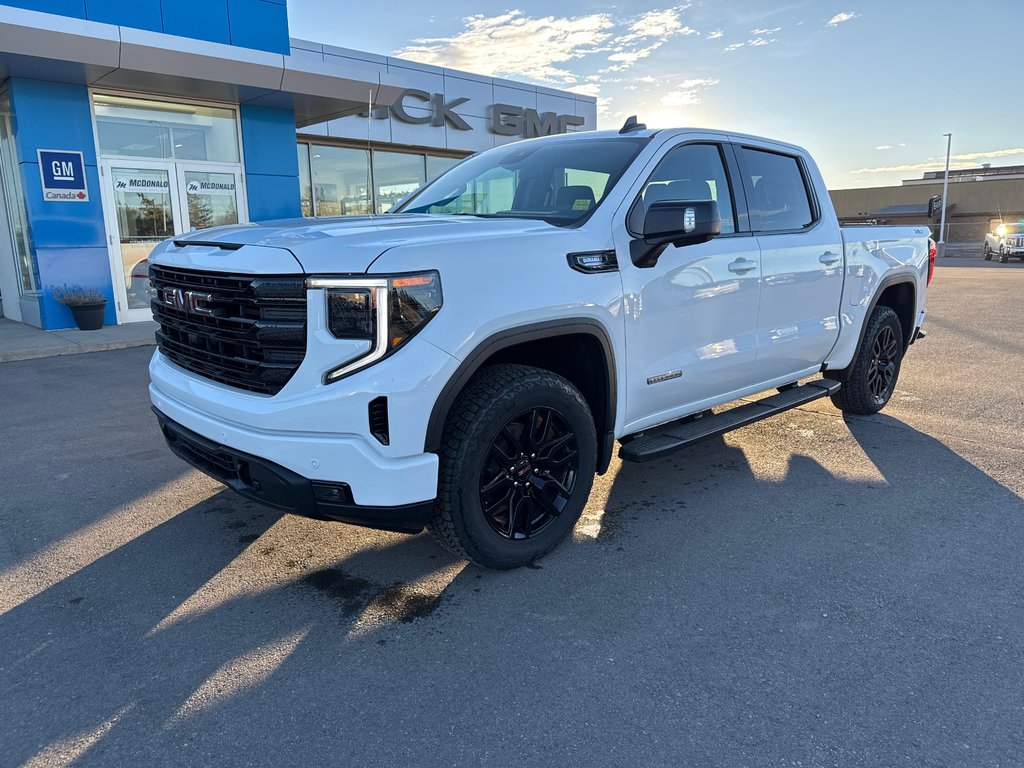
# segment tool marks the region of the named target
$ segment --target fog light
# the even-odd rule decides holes
[[[349,487],[344,483],[314,482],[312,484],[315,498],[319,501],[330,503],[351,503],[351,493]]]

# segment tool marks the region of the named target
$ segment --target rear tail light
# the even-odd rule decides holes
[[[934,272],[936,255],[937,255],[937,244],[933,239],[929,238],[929,259],[927,280],[927,284],[930,285]]]

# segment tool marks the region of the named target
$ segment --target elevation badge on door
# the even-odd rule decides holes
[[[89,198],[86,179],[83,155],[82,151],[48,150],[38,149],[37,156],[40,170],[44,200],[52,202],[87,202]]]

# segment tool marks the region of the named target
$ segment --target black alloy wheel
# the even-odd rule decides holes
[[[884,325],[874,339],[871,351],[871,359],[868,370],[867,381],[868,389],[877,404],[885,404],[891,395],[892,389],[895,383],[900,357],[900,345],[892,325]]]
[[[833,404],[844,412],[865,415],[871,415],[881,410],[893,395],[899,375],[904,351],[904,340],[907,336],[895,311],[888,306],[876,306],[867,320],[863,338],[849,366],[843,369],[825,371],[824,376],[841,382],[841,388],[830,396]]]
[[[523,411],[507,422],[493,438],[479,481],[480,504],[488,523],[495,532],[507,539],[516,540],[527,539],[542,532],[560,515],[570,501],[579,471],[579,454],[576,435],[564,415],[554,408],[540,407]]]
[[[587,401],[570,381],[548,370],[517,364],[504,363],[486,366],[473,377],[451,407],[438,453],[440,466],[437,500],[428,526],[433,536],[445,547],[483,567],[505,569],[524,566],[545,555],[569,535],[584,510],[593,482],[597,459],[597,440],[594,421]]]

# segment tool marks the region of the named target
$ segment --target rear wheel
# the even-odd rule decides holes
[[[592,486],[596,461],[596,434],[589,407],[579,391],[565,379],[545,370],[519,365],[498,365],[486,368],[472,380],[453,407],[443,436],[438,498],[429,527],[435,538],[448,548],[484,567],[506,569],[523,566],[549,552],[570,532],[582,512]]]
[[[866,415],[877,413],[887,404],[895,388],[899,373],[903,354],[903,330],[897,314],[890,307],[878,306],[871,314],[861,344],[851,365],[842,371],[827,371],[824,376],[841,381],[842,388],[831,396],[833,404],[845,412]]]

